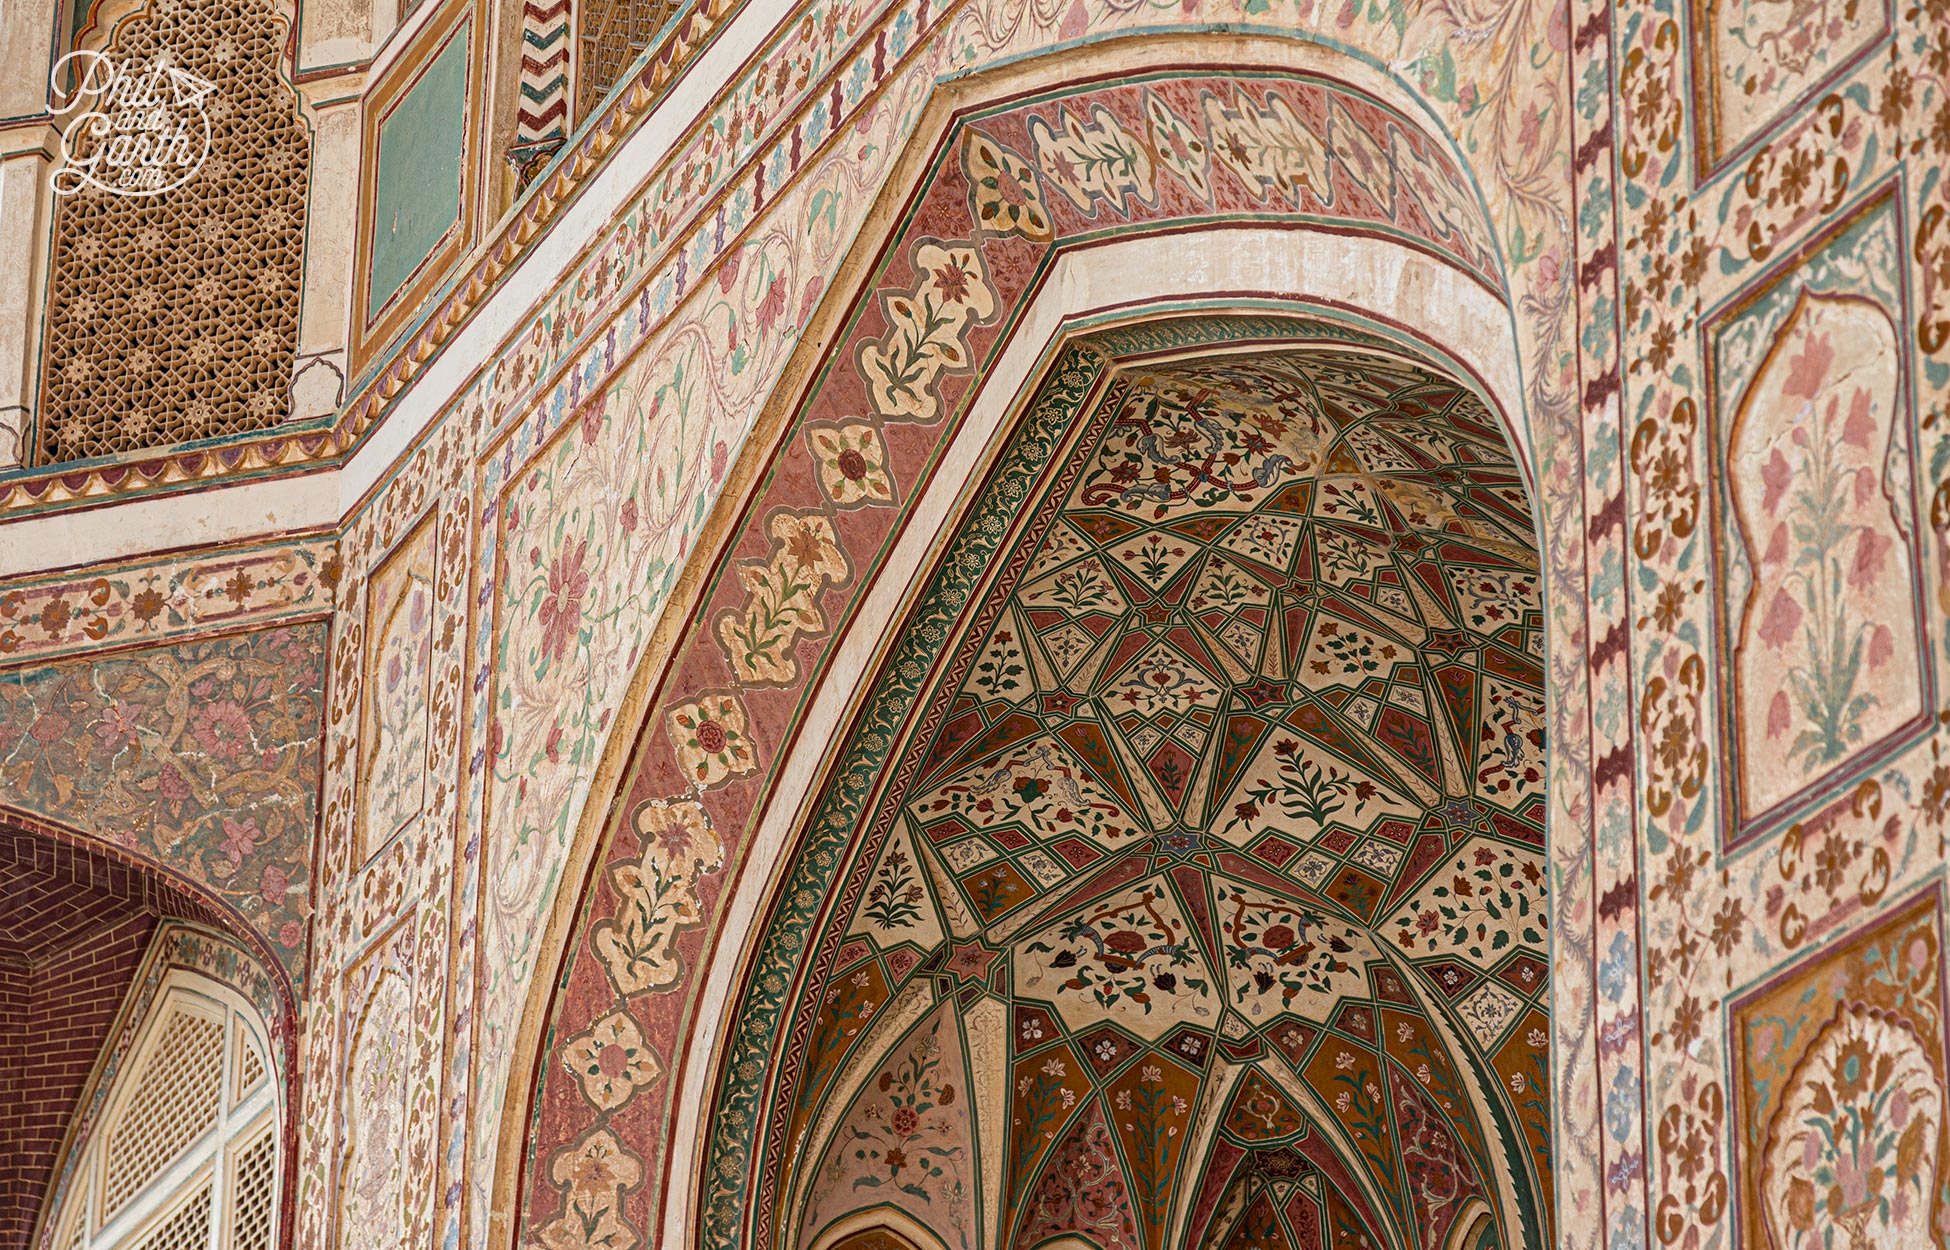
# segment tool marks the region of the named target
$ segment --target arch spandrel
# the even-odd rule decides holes
[[[1187,255],[1195,255],[1201,238],[1169,233],[1185,229],[1157,216],[1120,236],[1120,214],[1145,208],[1134,188],[1117,195],[1083,196],[1093,211],[1085,218],[1069,194],[1044,188],[1039,213],[1011,204],[999,176],[990,189],[1000,196],[985,226],[976,225],[983,207],[975,194],[982,178],[969,179],[969,169],[998,171],[1042,188],[1043,171],[1016,153],[1014,166],[1003,155],[1009,144],[996,140],[986,155],[958,129],[939,143],[941,177],[927,185],[942,207],[914,206],[908,221],[925,221],[926,235],[882,250],[880,267],[834,332],[842,338],[829,355],[839,365],[813,388],[816,397],[824,386],[831,412],[824,412],[818,399],[808,400],[796,421],[771,447],[772,476],[761,480],[744,514],[757,522],[732,544],[700,589],[699,626],[666,671],[663,702],[647,715],[642,746],[624,783],[635,797],[613,809],[626,822],[638,799],[660,796],[687,804],[725,852],[707,864],[694,856],[691,870],[673,875],[672,897],[693,896],[700,901],[661,912],[668,948],[679,963],[695,960],[715,978],[727,952],[712,920],[698,937],[688,936],[695,926],[688,916],[712,917],[728,906],[742,925],[751,905],[742,863],[744,830],[760,818],[751,806],[754,795],[779,791],[779,783],[753,788],[785,753],[776,743],[792,743],[810,727],[799,692],[815,690],[831,657],[824,640],[842,633],[858,600],[858,588],[870,583],[889,545],[903,541],[909,521],[902,521],[936,472],[966,473],[969,457],[960,443],[931,469],[927,460],[915,461],[919,476],[895,470],[883,485],[876,473],[918,446],[943,446],[941,430],[954,434],[992,372],[1024,367],[1009,362],[1046,331],[1024,319],[1048,315],[1047,291],[1059,283],[1072,290],[1069,274],[1093,272],[1089,266],[1140,240],[1147,230],[1182,241]],[[1388,310],[1379,322],[1366,322],[1377,348],[1399,345],[1404,329],[1447,318],[1459,332],[1463,374],[1500,397],[1505,411],[1520,411],[1523,403],[1513,355],[1498,346],[1510,321],[1498,282],[1467,271],[1461,255],[1415,241],[1395,225],[1377,230],[1375,222],[1296,220],[1323,206],[1309,199],[1308,182],[1296,170],[1286,182],[1270,177],[1258,184],[1260,210],[1240,219],[1270,231],[1282,242],[1271,250],[1249,249],[1248,272],[1229,282],[1223,273],[1202,273],[1205,286],[1154,296],[1161,311],[1186,307],[1188,297],[1221,308],[1261,304],[1280,308],[1286,292],[1307,292],[1309,274],[1332,274],[1316,310],[1362,325],[1361,312],[1345,307],[1344,291],[1364,290],[1377,272],[1391,275],[1381,302]],[[688,1123],[695,1114],[685,1101],[703,1094],[700,1053],[674,1022],[694,1019],[695,1008],[645,996],[636,1005],[651,1018],[642,1019],[625,1004],[624,1011],[661,1066],[674,1064],[683,1099],[652,1089],[620,1111],[598,1113],[599,1125],[589,1119],[590,1104],[572,1075],[545,1060],[539,1067],[538,1133],[523,1152],[520,1226],[540,1232],[562,1213],[566,1190],[549,1179],[548,1161],[572,1138],[591,1143],[590,1130],[633,1122],[662,1123],[666,1114]],[[933,346],[917,355],[918,371],[904,396],[884,388],[877,397],[862,373],[885,368],[898,337],[901,300],[918,307],[965,283],[987,283],[994,293],[995,310],[978,309],[950,332],[966,331],[966,340]],[[809,617],[803,604],[782,598],[772,606],[775,618],[815,622],[773,645],[769,658],[742,661],[726,651],[725,640],[750,618],[740,616],[751,604],[742,591],[766,579],[773,564],[785,572],[787,562],[817,575],[806,600],[818,607]],[[590,883],[601,900],[575,941],[588,941],[606,922],[611,940],[632,926],[643,937],[650,927],[640,918],[657,911],[654,897],[618,894],[618,870],[634,864],[641,870],[659,855],[626,823],[591,870]],[[560,1014],[565,1003],[578,997],[606,998],[614,1008],[620,996],[600,957],[588,953],[567,971],[552,1008],[543,1006],[559,1044],[592,1044],[590,1030],[607,1012]],[[685,1167],[682,1153],[646,1170],[653,1183],[616,1189],[605,1199],[632,1228],[653,1221],[671,1182],[658,1171]],[[1082,99],[1043,99],[1021,110],[1025,115],[1039,108],[1055,119],[1037,133],[1070,134],[1070,119],[1093,116]],[[1340,193],[1341,157],[1331,155],[1325,168],[1329,189],[1346,205],[1366,204],[1359,192]],[[825,425],[833,464],[818,463],[818,448],[797,446],[801,430],[811,432]],[[1294,116],[1317,117],[1324,128],[1357,111],[1322,101],[1312,113],[1296,112]],[[968,224],[970,246],[957,253],[953,230],[941,227],[957,211]],[[1086,306],[1115,306],[1099,268]],[[849,512],[869,519],[864,560],[845,530],[859,531],[859,522],[845,520]],[[661,1155],[662,1145],[626,1135],[615,1139],[628,1150],[644,1147],[643,1159]],[[1263,126],[1278,115],[1270,94],[1256,96]],[[1413,218],[1421,199],[1399,194],[1396,201]],[[1490,311],[1488,316],[1457,317],[1474,300]],[[782,789],[796,798],[805,779],[801,772]],[[849,642],[847,661],[855,664],[870,658]],[[853,492],[852,507],[839,506],[832,491]],[[1436,232],[1451,245],[1459,245],[1466,232]],[[1080,222],[1095,230],[1087,241],[1072,238]],[[776,855],[776,834],[766,834],[764,856]],[[1510,482],[1520,497],[1525,474],[1519,469]],[[849,449],[858,457],[850,474],[842,454]],[[846,424],[862,426],[879,441],[863,437],[860,429],[837,431]],[[1003,260],[992,265],[986,255],[992,245]],[[1019,143],[1033,143],[1026,120]],[[613,899],[621,899],[621,913],[607,914]],[[938,511],[918,524],[938,525]],[[724,892],[737,880],[737,901]],[[1496,376],[1486,384],[1480,380],[1482,368]],[[1047,258],[1037,266],[1027,262],[1040,252]],[[1391,124],[1406,126],[1404,116],[1396,113]],[[680,1126],[677,1140],[693,1140]],[[1240,178],[1234,190],[1252,185]],[[1220,181],[1239,176],[1222,171]],[[716,1021],[703,1026],[715,1034]],[[1375,257],[1388,257],[1378,269]],[[789,503],[783,511],[772,500]],[[1227,111],[1215,105],[1214,117]]]

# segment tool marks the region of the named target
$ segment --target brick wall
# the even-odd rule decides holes
[[[0,1141],[5,1143],[5,1162],[0,1163],[0,1247],[25,1246],[40,1208],[63,1133],[158,920],[146,910],[108,922],[36,964],[25,979],[23,1000],[18,1097],[0,1096]]]
[[[0,957],[0,1246],[11,1246],[17,1242],[12,1197],[25,1180],[24,1170],[28,1157],[16,1144],[25,1130],[26,1074],[29,987],[30,967],[16,957]]]
[[[161,915],[207,916],[205,909],[136,868],[79,847],[36,834],[0,828],[0,1250],[22,1250],[28,1243],[69,1120]]]

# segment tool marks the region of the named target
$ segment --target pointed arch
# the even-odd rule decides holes
[[[690,1003],[727,1002],[754,972],[755,954],[735,932],[775,905],[788,854],[866,692],[855,680],[887,657],[916,580],[963,512],[963,492],[992,469],[1002,431],[1069,340],[1115,325],[1186,313],[1309,314],[1377,334],[1441,362],[1485,398],[1516,457],[1518,497],[1531,493],[1534,450],[1510,305],[1493,255],[1484,276],[1399,235],[1381,239],[1348,224],[1178,222],[1166,228],[1176,265],[1163,273],[1155,262],[1157,239],[1104,235],[1055,249],[1029,283],[969,321],[981,337],[969,380],[954,381],[954,416],[926,473],[897,492],[900,523],[884,548],[835,582],[846,608],[816,617],[810,652],[796,636],[784,644],[821,657],[816,681],[794,671],[785,683],[804,697],[783,727],[785,744],[761,743],[767,795],[735,855],[715,921],[698,955],[702,984]],[[845,303],[828,299],[804,334],[799,362],[773,398],[733,471],[703,545],[717,554],[687,564],[618,719],[641,726],[635,739],[612,738],[570,855],[567,880],[583,884],[559,893],[545,944],[563,950],[578,925],[598,922],[582,911],[603,871],[610,839],[645,797],[642,759],[662,750],[655,702],[698,696],[672,687],[685,647],[710,647],[687,622],[726,620],[714,595],[731,581],[731,552],[745,537],[760,538],[773,490],[765,477],[791,450],[798,420],[812,416],[818,369],[838,360],[848,370],[882,344],[842,347],[857,318],[889,315],[883,301],[911,297],[924,272],[952,269],[986,283],[993,277],[939,239],[904,239],[896,221],[931,177],[982,154],[949,138],[968,117],[1066,77],[1084,81],[1096,50],[1029,61],[945,87],[906,155],[847,272]],[[688,1170],[710,1162],[687,1144],[700,1141],[709,1081],[726,1069],[748,1071],[751,1058],[730,1056],[737,1015],[685,1008],[691,1030],[668,1059],[670,1089],[638,1104],[672,1108],[660,1183],[647,1186],[667,1240],[686,1241],[710,1196],[691,1190]],[[561,1014],[567,1000],[605,991],[575,988],[577,973],[567,961],[559,977],[538,977],[504,1114],[496,1192],[519,1192],[516,1211],[496,1212],[495,1244],[514,1238],[542,1179],[550,1146],[536,1140],[546,1082],[563,1080],[542,1046],[544,1031],[570,1037],[582,1024]],[[1407,103],[1393,134],[1406,135],[1419,105],[1376,67],[1313,44],[1211,39],[1127,51],[1139,61],[1170,55],[1187,75],[1185,45],[1195,44],[1231,69],[1266,64],[1272,46],[1309,69],[1328,65],[1347,84]],[[1394,182],[1396,203],[1417,205],[1451,244],[1472,234],[1463,226],[1479,202],[1473,188],[1436,196],[1426,178],[1451,149],[1440,139],[1404,149],[1427,164]],[[1046,232],[1042,217],[1009,211],[994,219],[993,231],[1036,244]],[[694,727],[709,719],[719,735],[748,728],[743,707],[710,692],[738,721],[690,712]],[[701,761],[704,795],[751,769]],[[936,393],[903,418],[923,426],[945,405]],[[1220,92],[1213,116],[1228,124],[1246,106]],[[1144,197],[1083,195],[1095,214]],[[990,163],[1018,179],[1037,177],[1032,168],[998,157]],[[780,683],[756,669],[742,679],[746,690]],[[1282,120],[1261,94],[1257,125]],[[1533,547],[1537,526],[1526,516],[1517,540]],[[1299,186],[1268,175],[1260,187],[1269,195],[1282,186]],[[566,1082],[553,1107],[576,1106]],[[717,828],[729,849],[738,832]],[[1080,103],[1067,116],[1093,116]]]

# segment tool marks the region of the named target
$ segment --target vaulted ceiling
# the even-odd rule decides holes
[[[914,743],[889,834],[864,872],[785,1117],[791,1238],[809,1248],[866,1206],[902,1211],[954,1250],[1035,1245],[1069,1234],[1109,1250],[1545,1244],[1549,1206],[1542,635],[1535,538],[1520,475],[1497,425],[1472,392],[1424,367],[1372,352],[1323,347],[1225,352],[1121,367],[1077,418],[1075,443],[1036,497],[930,696],[936,730]]]

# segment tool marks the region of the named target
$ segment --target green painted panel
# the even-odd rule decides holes
[[[427,69],[380,124],[376,178],[374,235],[366,316],[371,319],[403,285],[460,217],[467,77],[468,22],[462,22]]]

